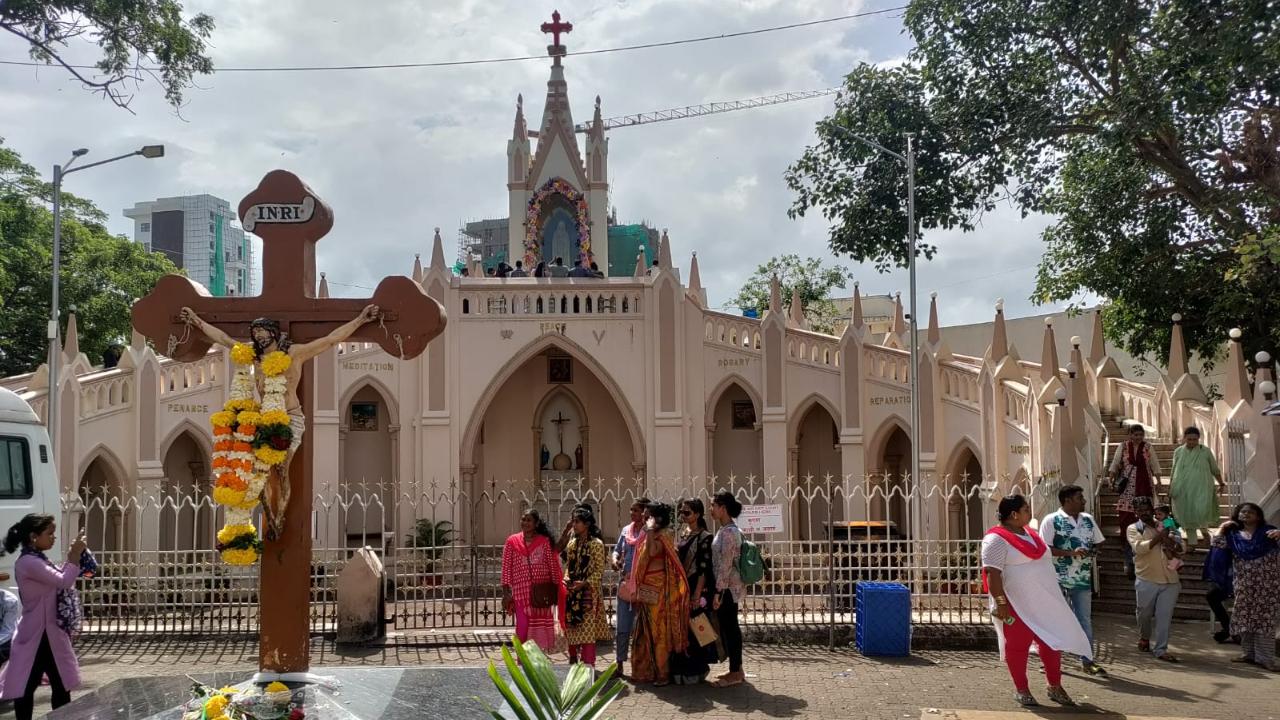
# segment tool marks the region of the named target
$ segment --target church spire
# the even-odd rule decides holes
[[[523,99],[522,94],[518,94],[516,111],[514,123],[512,139],[518,141],[527,139],[528,135],[527,126],[523,110]]]
[[[789,311],[790,316],[788,326],[799,329],[808,329],[805,319],[799,289],[797,288],[792,290]]]
[[[412,277],[415,282],[421,283],[424,276],[420,256],[420,254],[415,253],[415,258],[412,273]]]
[[[931,298],[929,318],[927,334],[927,339],[930,344],[936,345],[941,340],[937,304],[937,291],[931,293]]]
[[[326,274],[321,271],[320,276],[319,287],[317,293],[317,297],[321,299],[325,299],[330,297]],[[420,276],[420,264],[415,261],[415,265]],[[420,281],[420,277],[416,279]]]
[[[667,231],[665,228],[662,232],[658,255],[659,267],[663,270],[671,270],[673,266],[670,248],[670,242]]]
[[[863,313],[859,283],[855,282],[854,288],[851,323],[854,327],[861,328],[864,323]]]
[[[906,325],[903,306],[900,292],[895,294],[895,314],[892,323],[891,334],[901,336],[906,332]]]
[[[445,264],[444,254],[441,236],[439,227],[435,227],[430,265],[431,270],[440,270],[447,271]]]

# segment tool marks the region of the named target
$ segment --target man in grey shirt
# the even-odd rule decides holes
[[[548,271],[551,277],[560,278],[567,277],[569,273],[567,268],[564,266],[562,257],[556,257],[551,265],[549,266]]]
[[[521,260],[517,260],[514,269],[510,272],[510,277],[528,277],[528,272],[523,268],[523,264]]]

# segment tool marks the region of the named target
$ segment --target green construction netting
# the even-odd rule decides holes
[[[651,229],[643,225],[613,225],[608,228],[608,242],[609,262],[608,275],[612,277],[627,277],[633,275],[636,263],[636,257],[640,252],[639,248],[644,245],[645,265],[650,265],[654,257],[655,243],[651,241]]]

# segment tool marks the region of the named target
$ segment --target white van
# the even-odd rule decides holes
[[[53,515],[61,521],[58,478],[53,461],[48,432],[28,403],[12,391],[0,387],[0,542],[11,526],[28,513],[44,513]],[[0,569],[9,579],[1,584],[17,594],[14,565],[18,555],[14,553],[0,557]],[[50,558],[62,558],[66,532],[75,530],[57,527],[57,545],[47,553]]]

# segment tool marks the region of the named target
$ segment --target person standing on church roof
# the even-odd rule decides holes
[[[540,278],[549,277],[547,267],[545,262],[540,261],[536,266],[533,273],[533,277]]]
[[[568,277],[581,278],[589,278],[593,277],[592,271],[584,267],[581,260],[575,260],[572,270],[569,270]]]
[[[646,274],[650,276],[657,274],[659,271],[659,260],[656,259],[652,261],[651,266],[647,271]]]
[[[599,268],[598,264],[594,261],[590,263],[590,269],[593,277],[599,279],[604,278],[604,274]]]
[[[568,269],[564,266],[562,257],[556,257],[549,269],[549,275],[554,278],[560,278],[567,277],[569,273]]]
[[[521,260],[517,260],[514,269],[510,272],[510,277],[528,277],[529,273],[523,267],[523,263]]]

